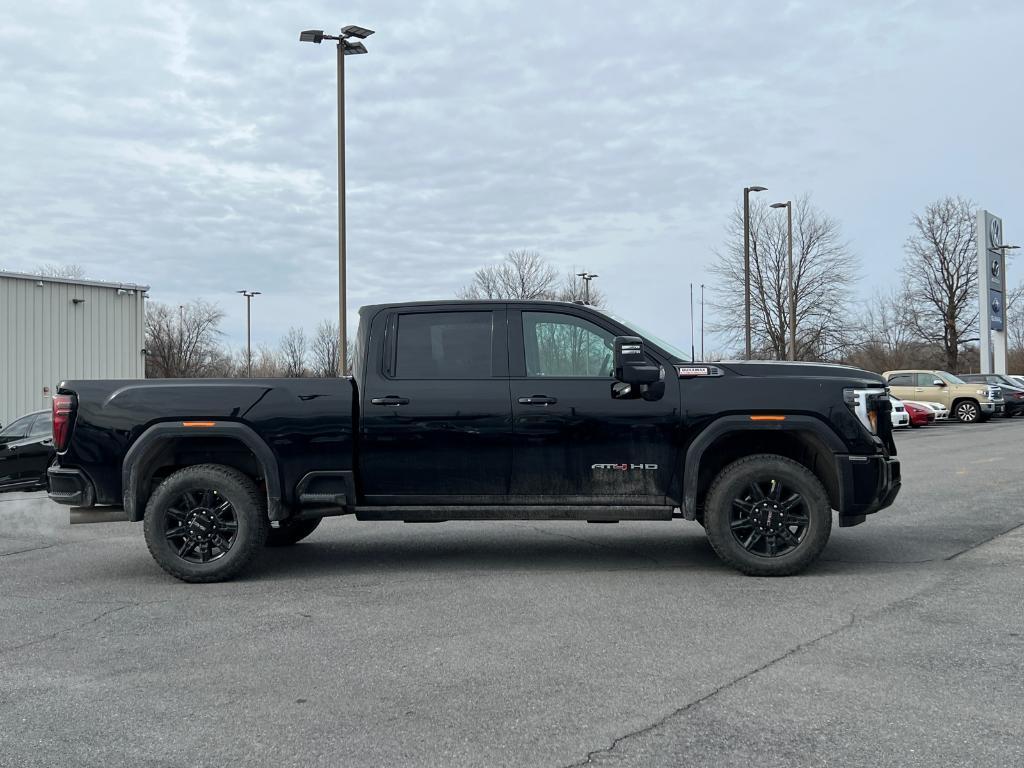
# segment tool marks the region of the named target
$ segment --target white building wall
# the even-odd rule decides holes
[[[26,413],[50,407],[50,398],[62,379],[144,379],[144,296],[149,287],[32,276],[0,272],[0,423],[5,424]]]

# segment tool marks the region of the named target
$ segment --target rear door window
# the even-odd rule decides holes
[[[398,318],[394,377],[400,379],[479,379],[492,377],[492,356],[493,313],[489,311],[467,312],[432,312],[400,314]]]
[[[891,386],[914,386],[914,379],[913,374],[894,374],[889,378],[888,383]]]

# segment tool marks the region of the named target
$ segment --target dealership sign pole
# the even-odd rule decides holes
[[[1005,303],[1006,289],[1005,266],[1005,247],[1003,243],[1002,220],[985,210],[979,210],[977,217],[977,235],[979,274],[979,300],[980,304],[979,331],[980,368],[982,373],[1007,374],[1007,342],[1005,326]]]

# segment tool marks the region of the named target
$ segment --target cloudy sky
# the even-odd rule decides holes
[[[451,297],[476,268],[515,248],[536,249],[567,271],[574,267],[594,271],[612,309],[688,347],[688,283],[709,282],[706,269],[744,184],[763,184],[779,200],[805,193],[840,222],[852,249],[862,258],[861,296],[895,279],[911,214],[939,195],[962,194],[1004,217],[1007,241],[1024,240],[1021,63],[1013,46],[1024,26],[1024,5],[1015,1],[701,2],[600,2],[453,0],[442,2],[249,2],[0,0],[0,268],[26,272],[43,263],[79,263],[92,278],[149,284],[153,300],[175,304],[202,296],[229,312],[223,328],[234,345],[244,339],[244,301],[232,292],[243,287],[264,291],[254,302],[254,339],[273,341],[290,325],[312,326],[337,312],[335,50],[297,42],[301,29],[357,24],[375,29],[369,55],[347,59],[350,307],[381,301]]]

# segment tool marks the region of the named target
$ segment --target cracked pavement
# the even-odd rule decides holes
[[[897,435],[906,485],[895,506],[853,529],[836,529],[821,562],[802,576],[776,580],[743,577],[717,563],[697,524],[676,521],[589,525],[573,522],[402,524],[330,520],[292,550],[268,550],[251,575],[229,584],[182,585],[151,562],[138,525],[123,523],[68,527],[67,510],[33,494],[0,495],[0,766],[293,766],[668,765],[1020,766],[1024,759],[1024,419],[969,426],[947,424]]]

